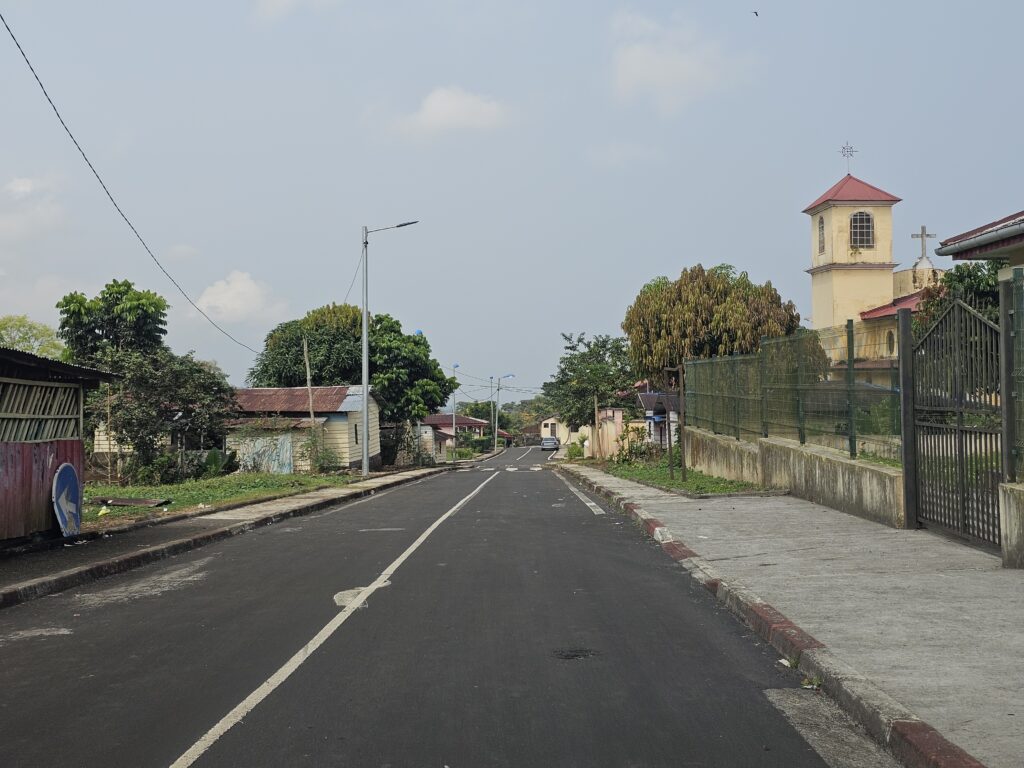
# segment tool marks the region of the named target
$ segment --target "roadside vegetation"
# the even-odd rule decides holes
[[[737,493],[758,490],[751,484],[712,476],[688,468],[686,479],[682,479],[678,453],[673,453],[674,470],[670,478],[668,456],[660,447],[649,443],[645,428],[631,427],[625,430],[619,438],[615,454],[608,461],[583,460],[617,477],[664,489],[701,495]]]
[[[145,485],[110,485],[91,483],[86,485],[82,519],[84,528],[94,530],[112,525],[203,509],[211,510],[240,503],[264,501],[328,487],[343,486],[360,478],[337,475],[317,475],[246,473],[235,474],[171,484]],[[154,507],[134,507],[106,506],[106,513],[100,514],[104,507],[100,500],[107,498],[168,499],[169,503]]]

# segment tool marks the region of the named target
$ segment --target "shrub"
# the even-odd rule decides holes
[[[582,445],[575,443],[571,443],[567,449],[567,456],[569,460],[583,458],[584,452]]]

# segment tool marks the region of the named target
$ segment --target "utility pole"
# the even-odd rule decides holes
[[[315,426],[315,417],[313,395],[311,381],[311,372],[309,359],[307,338],[303,334],[303,351],[305,367],[309,409],[310,423],[310,427],[311,449],[315,451],[319,450]],[[311,469],[313,463],[311,460]]]
[[[594,428],[591,436],[592,440],[592,457],[597,458],[599,454],[604,453],[600,450],[599,431],[598,398],[597,393],[594,396]]]
[[[490,375],[490,385],[489,400],[491,408],[491,419],[493,434],[497,435],[497,421],[494,397],[494,377]]]

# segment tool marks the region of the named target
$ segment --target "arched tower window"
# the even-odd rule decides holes
[[[823,216],[819,216],[818,221],[818,246],[819,254],[823,254],[825,251],[825,229]]]
[[[864,212],[857,212],[852,215],[850,221],[850,246],[853,248],[873,248],[874,242],[873,220],[871,214]]]

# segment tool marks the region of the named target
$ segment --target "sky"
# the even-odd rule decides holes
[[[176,281],[233,337],[258,350],[274,325],[329,302],[358,302],[361,230],[417,219],[418,225],[370,236],[370,307],[425,333],[442,365],[458,364],[464,399],[488,397],[488,377],[515,374],[501,400],[523,398],[555,372],[566,332],[619,334],[624,312],[644,282],[696,264],[730,263],[759,282],[768,280],[807,317],[810,309],[810,219],[800,211],[846,173],[842,144],[854,146],[853,174],[904,199],[895,208],[895,260],[908,267],[920,252],[920,225],[945,238],[1022,209],[1019,191],[1019,41],[1024,5],[1017,3],[650,2],[435,0],[231,0],[165,3],[0,0],[3,13],[69,125],[123,208]],[[112,207],[55,117],[6,32],[0,29],[0,314],[18,313],[56,325],[55,302],[72,289],[94,296],[110,279],[128,279],[169,299],[168,342],[175,351],[215,361],[241,386],[254,355],[210,326],[161,274]]]

